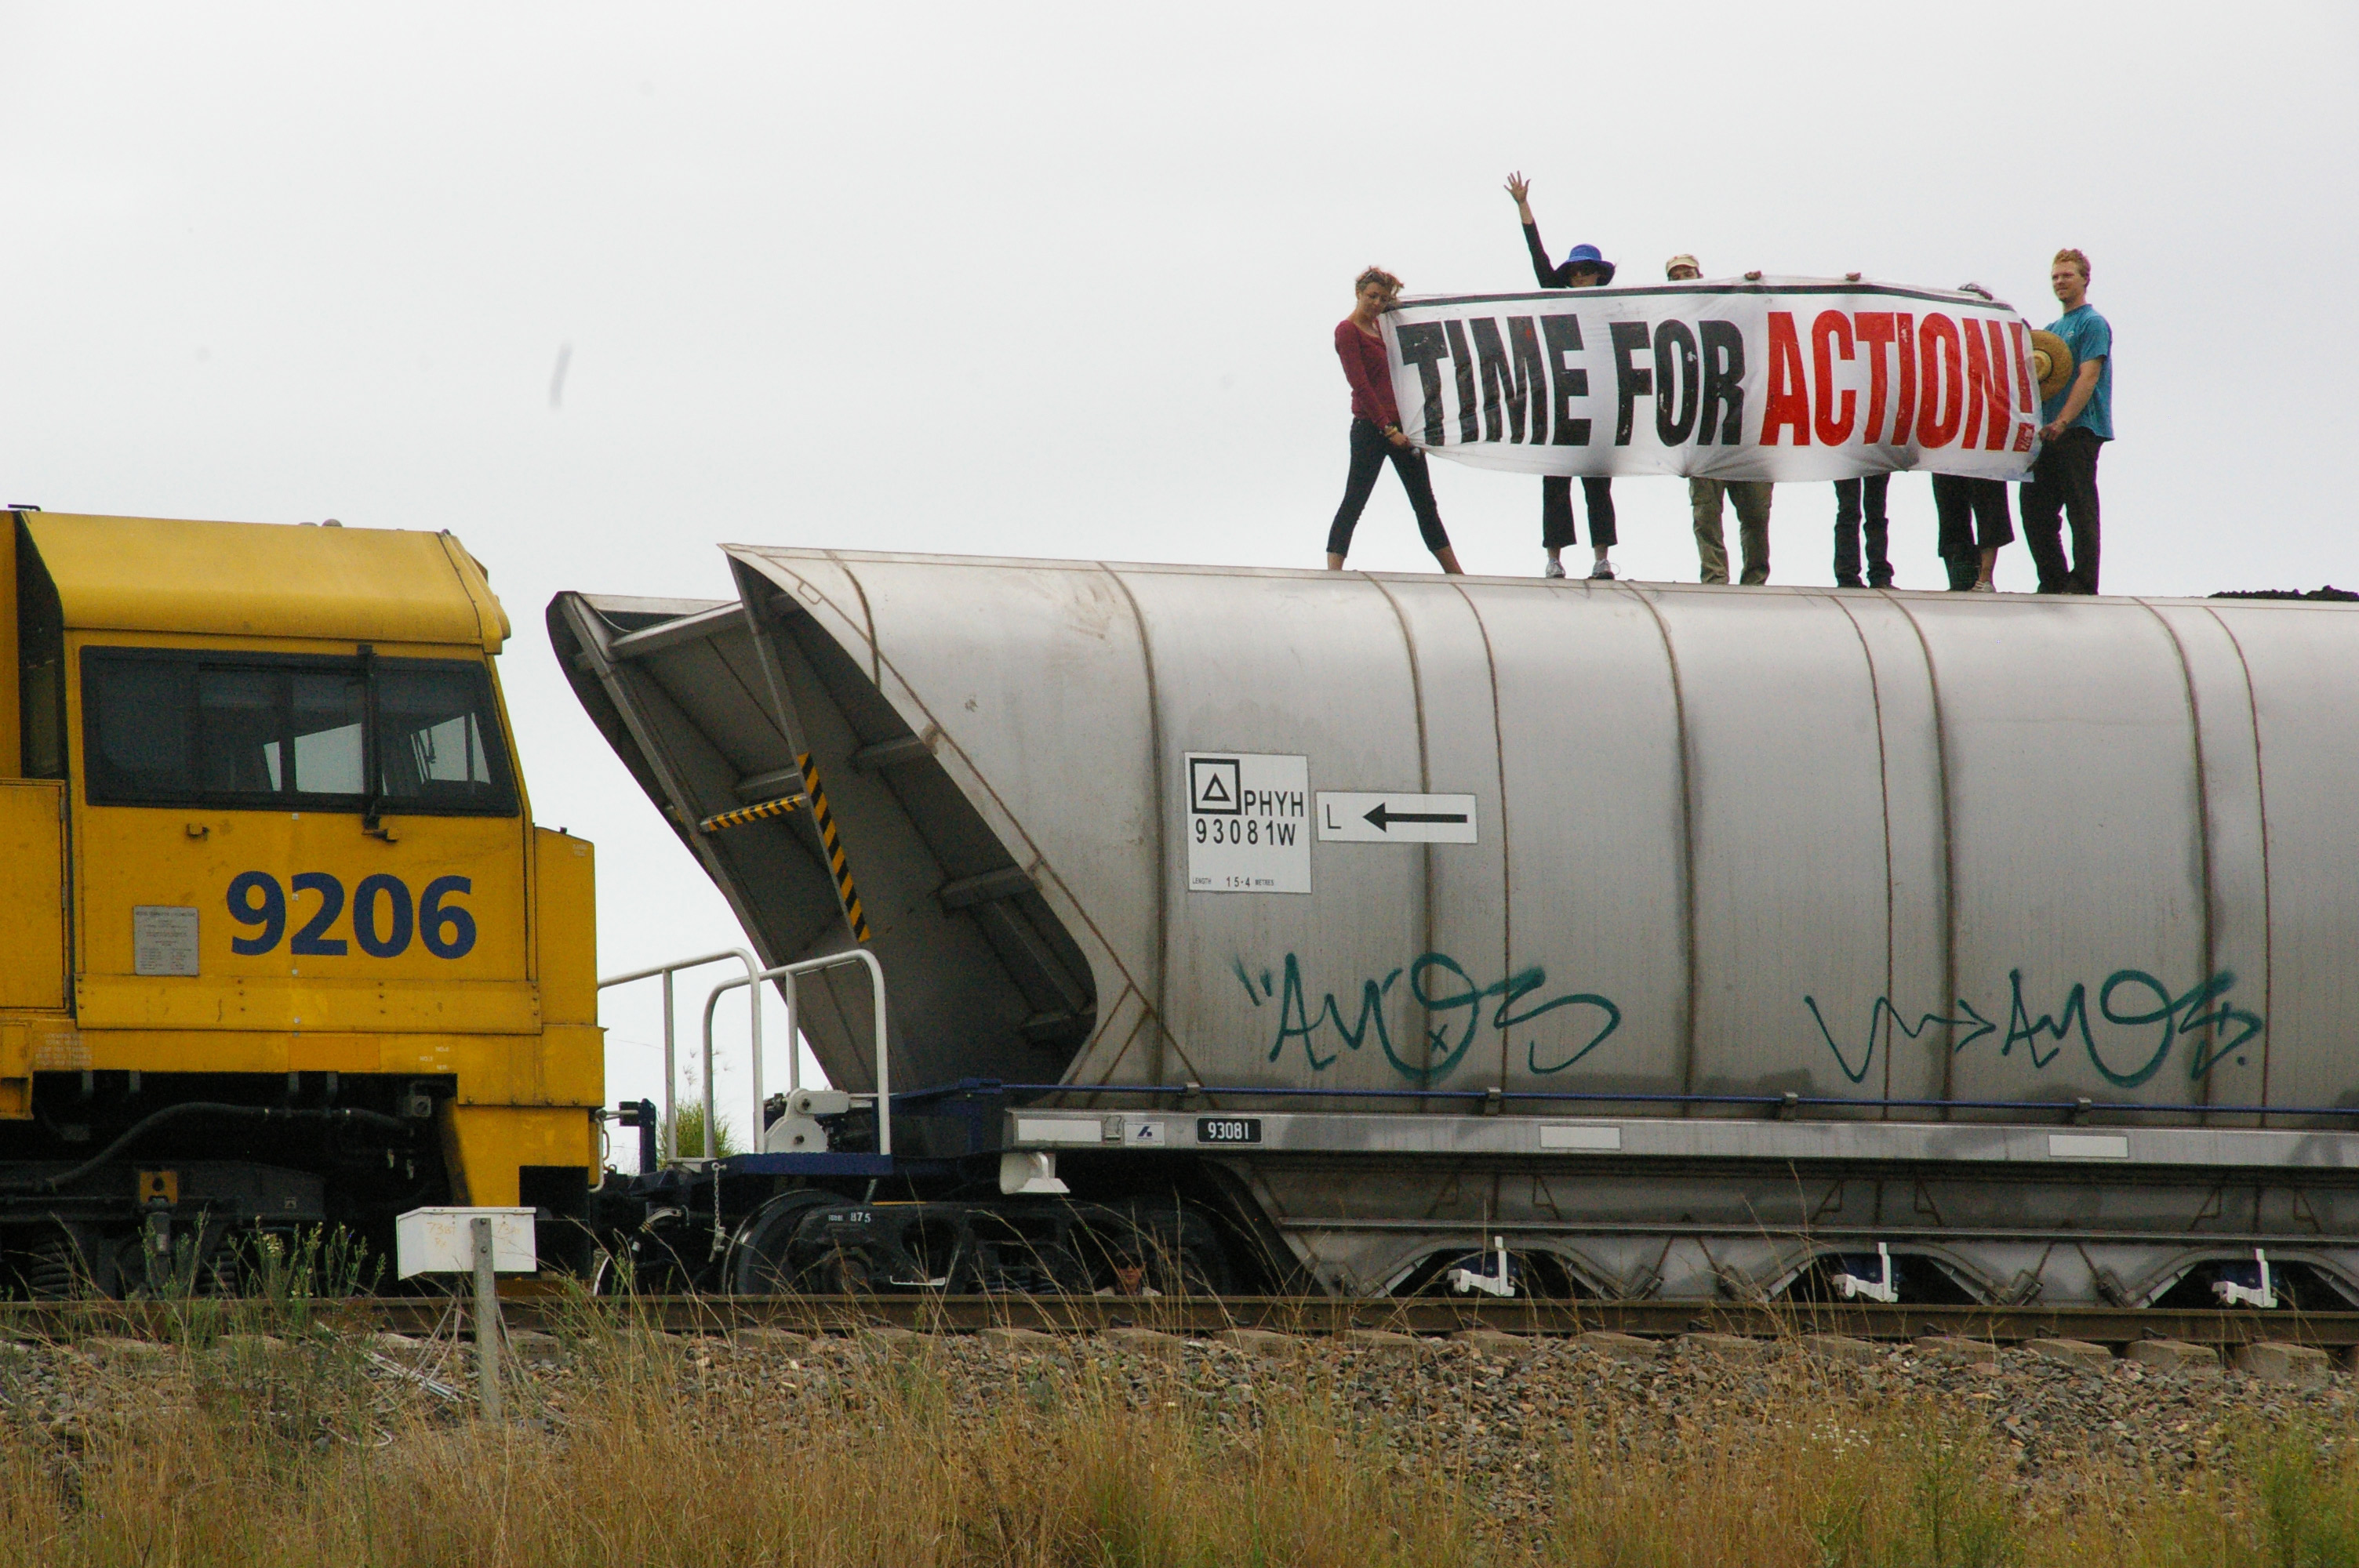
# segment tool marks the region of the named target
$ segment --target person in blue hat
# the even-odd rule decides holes
[[[1550,263],[1527,201],[1529,183],[1518,171],[1508,176],[1506,189],[1515,200],[1538,282],[1542,288],[1576,288],[1609,285],[1616,269],[1594,245],[1584,243],[1571,248],[1561,265]],[[1576,542],[1570,476],[1548,476],[1543,479],[1542,524],[1546,578],[1563,578],[1566,574],[1560,556],[1562,548]],[[1590,579],[1612,580],[1616,575],[1610,559],[1610,547],[1618,541],[1610,478],[1583,478],[1582,481],[1594,555]]]

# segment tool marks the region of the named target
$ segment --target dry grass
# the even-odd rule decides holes
[[[311,1331],[286,1347],[180,1347],[144,1364],[75,1371],[74,1420],[60,1429],[16,1373],[0,1375],[0,1559],[38,1564],[449,1565],[1033,1564],[1098,1568],[1134,1564],[1625,1564],[1701,1565],[2201,1564],[2316,1568],[2359,1562],[2359,1473],[2346,1433],[2263,1432],[2192,1477],[2098,1470],[2029,1485],[1975,1427],[1929,1403],[1863,1404],[1830,1388],[1801,1388],[1775,1420],[1698,1433],[1673,1452],[1631,1452],[1604,1423],[1564,1429],[1510,1489],[1548,1499],[1547,1518],[1503,1503],[1507,1479],[1451,1464],[1353,1414],[1321,1379],[1266,1368],[1252,1420],[1188,1397],[1185,1374],[1071,1355],[1016,1364],[978,1397],[933,1351],[877,1349],[799,1405],[708,1372],[681,1341],[585,1318],[566,1398],[521,1401],[527,1417],[498,1429],[373,1371],[355,1343]]]

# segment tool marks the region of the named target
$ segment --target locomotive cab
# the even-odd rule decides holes
[[[532,826],[493,663],[509,627],[481,568],[449,534],[20,514],[15,517],[10,636],[19,676],[0,702],[1,828],[6,835],[0,965],[0,1253],[36,1294],[82,1284],[110,1292],[223,1281],[241,1236],[338,1224],[384,1250],[395,1214],[421,1203],[532,1204],[552,1218],[581,1214],[598,1168],[603,1046],[595,1025],[591,846]]]

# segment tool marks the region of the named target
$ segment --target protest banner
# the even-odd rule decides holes
[[[1433,455],[1477,466],[1535,473],[1593,476],[1668,474],[1777,481],[1830,480],[1911,470],[2013,481],[2028,477],[2039,420],[2028,323],[2011,307],[1967,293],[1846,281],[1769,277],[1766,280],[1407,298],[1381,319],[1407,434]]]

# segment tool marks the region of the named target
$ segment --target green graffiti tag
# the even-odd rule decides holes
[[[1938,1025],[1963,1026],[1970,1022],[1977,1026],[1959,1046],[1994,1032],[1997,1026],[1979,1014],[1971,1004],[1962,1000],[1957,1006],[1966,1016],[1962,1018],[1946,1018],[1928,1011],[1913,1028],[1886,997],[1878,997],[1873,1005],[1866,1033],[1866,1044],[1855,1071],[1827,1024],[1813,997],[1804,996],[1805,1003],[1818,1025],[1823,1039],[1847,1079],[1855,1085],[1864,1081],[1872,1064],[1880,1024],[1886,1017],[1909,1039],[1919,1038],[1927,1029]]]
[[[1537,965],[1487,985],[1480,984],[1450,955],[1430,951],[1377,979],[1364,979],[1359,985],[1357,1015],[1347,1023],[1344,1006],[1331,990],[1315,1011],[1310,1006],[1298,957],[1289,951],[1281,962],[1282,978],[1266,968],[1254,976],[1240,959],[1233,959],[1233,970],[1255,1007],[1275,999],[1278,1004],[1277,1026],[1266,1059],[1275,1063],[1298,1041],[1312,1072],[1325,1072],[1346,1050],[1360,1051],[1372,1032],[1387,1063],[1406,1078],[1423,1087],[1442,1077],[1463,1060],[1485,1022],[1484,1003],[1499,999],[1487,1019],[1490,1029],[1504,1033],[1561,1009],[1587,1006],[1603,1014],[1603,1022],[1586,1043],[1558,1060],[1543,1065],[1537,1039],[1527,1040],[1527,1070],[1540,1076],[1564,1071],[1592,1053],[1620,1027],[1622,1011],[1609,999],[1590,991],[1558,995],[1516,1011],[1521,1003],[1548,986],[1545,968]],[[1424,1065],[1406,1058],[1396,1045],[1384,1016],[1387,994],[1406,973],[1411,998],[1440,1023],[1427,1027],[1424,1044],[1432,1056]],[[1330,1030],[1336,1043],[1321,1054],[1320,1038]]]
[[[2151,1053],[2135,1067],[2120,1071],[2100,1047],[2091,1022],[2087,983],[2074,983],[2065,996],[2060,1013],[2033,1015],[2025,1000],[2022,970],[2009,970],[2010,1004],[1998,1054],[2008,1056],[2020,1043],[2034,1070],[2048,1068],[2076,1033],[2092,1065],[2107,1082],[2121,1088],[2138,1088],[2161,1071],[2177,1039],[2213,1031],[2212,1043],[2191,1045],[2187,1076],[2197,1081],[2231,1054],[2241,1066],[2248,1062],[2241,1050],[2267,1028],[2264,1017],[2231,1005],[2224,998],[2236,982],[2234,972],[2223,969],[2180,995],[2143,969],[2122,968],[2110,975],[2097,989],[2097,1014],[2107,1023],[2128,1030],[2159,1026]],[[1933,1025],[1975,1026],[1953,1044],[1956,1052],[2000,1030],[1966,999],[1957,999],[1954,1018],[1927,1011],[1913,1028],[1887,998],[1878,997],[1871,1008],[1865,1044],[1854,1067],[1851,1055],[1836,1040],[1813,997],[1802,1000],[1844,1076],[1854,1085],[1865,1080],[1885,1019],[1913,1041]],[[2141,993],[2155,1005],[2138,1009]]]

